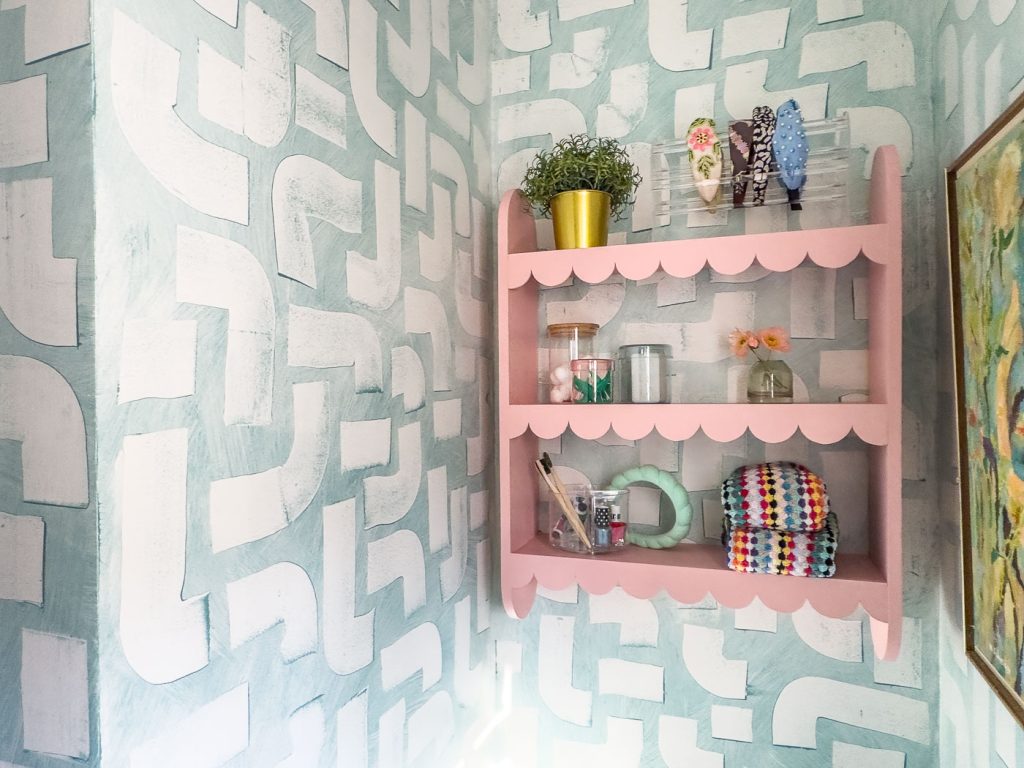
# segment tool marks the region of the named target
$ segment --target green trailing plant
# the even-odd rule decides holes
[[[551,199],[559,193],[580,190],[595,190],[606,192],[611,198],[610,213],[613,218],[619,218],[626,206],[633,203],[635,193],[642,178],[637,167],[632,163],[624,148],[613,139],[591,137],[580,133],[560,140],[549,150],[540,152],[527,170],[522,185],[522,193],[540,216],[551,216]]]

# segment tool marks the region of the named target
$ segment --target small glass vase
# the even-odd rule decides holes
[[[755,363],[750,369],[747,390],[748,403],[793,403],[793,373],[789,366],[782,360],[763,360]]]

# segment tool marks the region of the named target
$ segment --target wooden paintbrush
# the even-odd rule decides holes
[[[546,484],[551,494],[559,505],[563,514],[588,550],[592,552],[593,548],[582,521],[576,511],[570,503],[567,496],[555,484],[559,482],[557,476],[539,459],[533,463]]]

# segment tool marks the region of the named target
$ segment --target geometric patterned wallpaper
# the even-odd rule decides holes
[[[498,680],[509,682],[510,765],[590,764],[604,766],[932,766],[938,762],[934,581],[938,566],[927,521],[937,490],[927,426],[935,421],[935,363],[909,340],[934,337],[936,290],[933,259],[934,226],[908,229],[904,252],[906,368],[904,422],[905,617],[902,653],[895,662],[876,662],[863,615],[832,621],[807,607],[789,616],[755,605],[733,612],[711,601],[686,607],[664,596],[640,601],[619,591],[595,597],[574,589],[544,594],[513,636],[504,623],[497,627]],[[499,1],[492,78],[496,194],[516,185],[533,154],[568,133],[583,131],[614,137],[627,146],[646,177],[651,173],[651,144],[681,136],[694,117],[712,115],[723,133],[729,120],[750,116],[753,106],[797,98],[807,118],[849,116],[854,176],[866,176],[875,146],[895,143],[903,163],[906,221],[934,216],[930,91],[931,9],[893,4],[820,0],[816,3],[595,0]],[[541,321],[590,320],[602,324],[604,353],[622,344],[654,340],[673,345],[673,388],[685,400],[735,401],[745,368],[731,360],[724,339],[731,328],[782,325],[794,333],[791,361],[807,398],[823,402],[862,387],[863,369],[855,365],[867,333],[857,300],[860,272],[805,268],[778,275],[750,271],[737,280],[705,272],[685,281],[659,274],[641,286],[627,279],[591,288],[579,283],[544,291]],[[571,436],[548,443],[559,463],[601,484],[626,467],[652,462],[680,476],[696,507],[692,537],[715,537],[721,513],[713,491],[726,473],[748,458],[797,458],[824,474],[839,513],[845,549],[863,547],[863,473],[848,471],[865,462],[856,440],[814,447],[802,439],[767,448],[750,436],[722,446],[699,436],[678,446],[655,435],[636,442],[607,439],[596,449]],[[616,237],[632,242],[822,225],[812,205],[789,221],[783,208],[677,216],[669,222],[655,217],[649,183]]]
[[[1023,20],[1014,0],[955,0],[944,8],[828,0],[789,5],[779,0],[495,0],[196,0],[169,5],[150,0],[74,0],[57,6],[38,0],[0,0],[0,765],[47,766],[67,763],[142,766],[547,766],[863,766],[1009,765],[1023,761],[1020,732],[963,661],[955,605],[955,538],[955,511],[946,502],[938,537],[932,511],[953,494],[937,474],[952,458],[934,454],[951,395],[933,393],[943,365],[943,274],[936,155],[948,162],[1016,92],[1021,55],[1008,41]],[[712,113],[720,123],[794,96],[810,117],[849,113],[855,162],[869,163],[874,146],[895,142],[905,166],[905,250],[905,615],[903,652],[896,662],[875,662],[863,615],[830,621],[807,609],[791,614],[609,595],[543,591],[527,620],[510,621],[492,601],[492,215],[498,194],[517,183],[532,153],[573,130],[616,136],[649,175],[651,143],[678,135],[697,114]],[[823,289],[813,276],[776,276],[618,284],[604,294],[573,285],[545,292],[545,313],[603,312],[611,329],[654,316],[678,327],[676,380],[692,386],[737,376],[713,340],[743,306],[755,324],[789,324],[791,296],[814,297],[835,326],[796,339],[792,362],[811,397],[825,393],[819,354],[857,351],[864,331],[854,298],[860,274],[851,269]],[[697,501],[696,535],[714,526],[713,484],[758,447],[605,442],[600,454],[571,438],[548,444],[560,464],[597,479],[644,460],[678,471]],[[616,238],[637,241],[784,227],[776,209],[745,216],[655,219],[647,185]],[[840,473],[858,450],[850,440],[821,451],[798,440],[780,449]],[[818,226],[812,211],[790,225]]]
[[[94,419],[93,255],[92,86],[89,5],[87,0],[54,3],[2,0],[0,7],[0,765],[41,766],[95,763],[98,730],[94,712],[97,648],[96,586],[97,524],[94,485],[95,428]]]

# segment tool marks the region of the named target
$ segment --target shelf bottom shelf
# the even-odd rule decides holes
[[[504,585],[518,589],[540,586],[559,590],[577,582],[586,592],[602,594],[617,586],[637,597],[648,598],[663,590],[681,603],[697,603],[709,595],[727,607],[743,608],[756,596],[768,607],[783,612],[795,611],[809,600],[819,613],[836,618],[848,616],[861,604],[875,619],[886,620],[888,585],[882,571],[868,554],[839,554],[835,574],[829,578],[818,578],[742,573],[726,568],[724,548],[716,545],[683,544],[671,549],[657,550],[631,546],[621,552],[603,555],[576,554],[552,548],[544,535],[537,535],[520,548],[503,555],[502,577]]]

